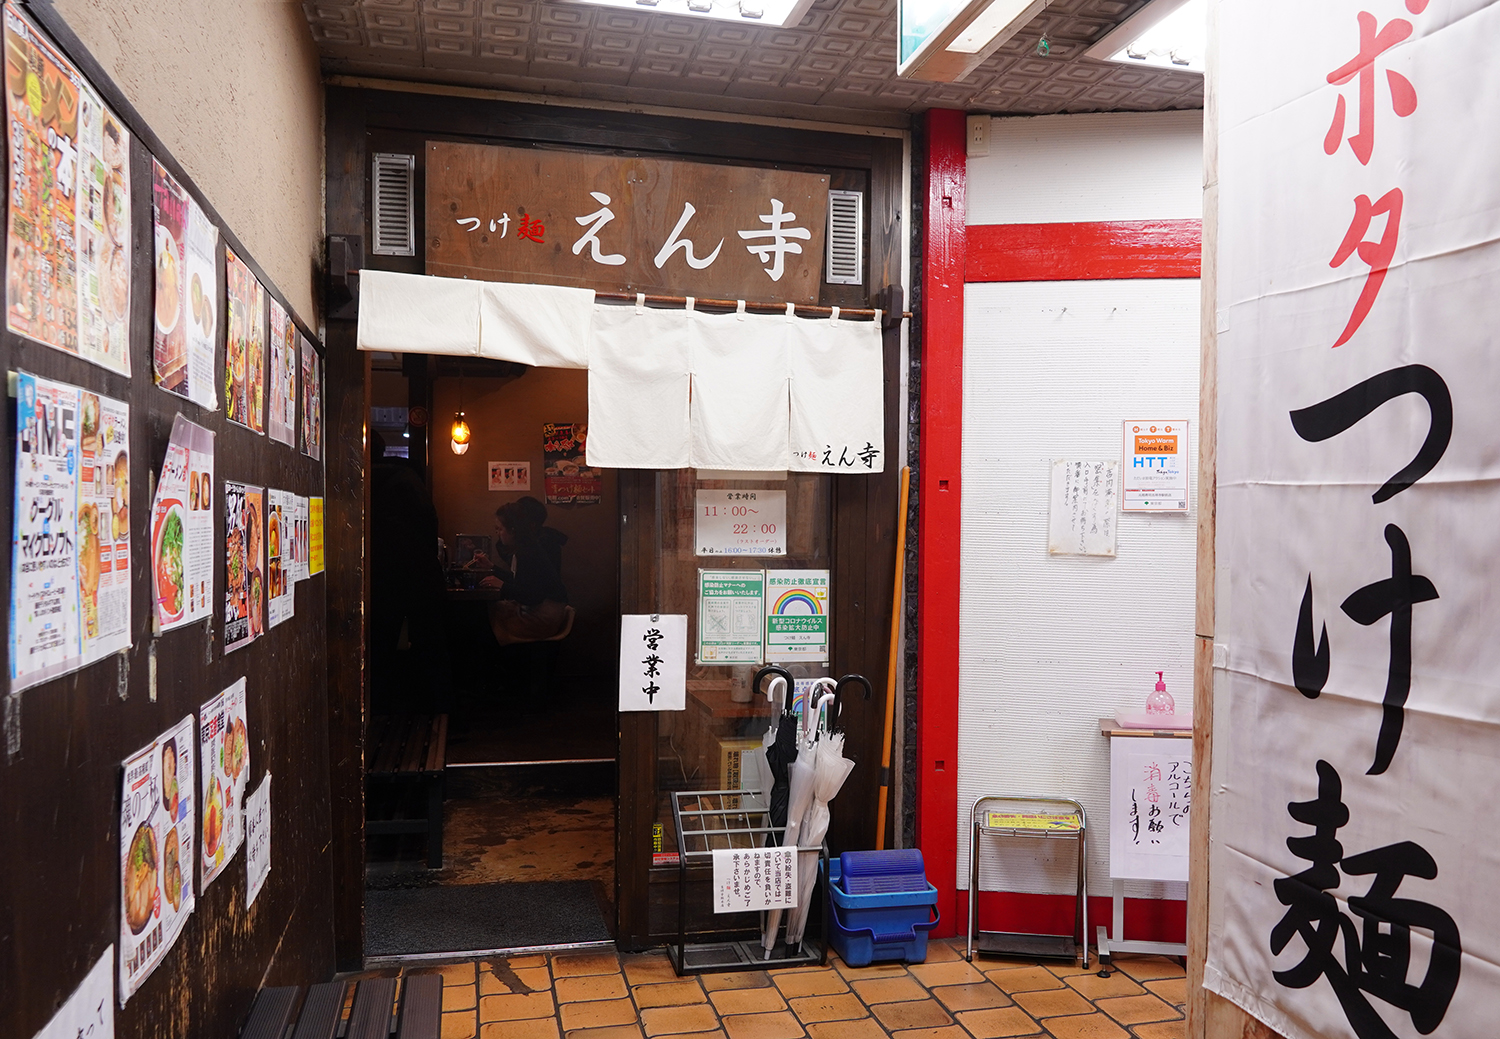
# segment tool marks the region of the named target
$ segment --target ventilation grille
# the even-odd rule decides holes
[[[826,281],[830,284],[845,284],[858,285],[863,283],[863,193],[855,191],[829,190]]]
[[[414,256],[414,173],[415,155],[377,153],[373,156],[372,189],[374,203],[373,224],[373,253],[383,255]]]

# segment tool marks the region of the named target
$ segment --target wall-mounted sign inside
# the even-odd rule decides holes
[[[739,556],[786,556],[786,492],[782,490],[764,490],[732,491],[699,489],[695,495],[695,542],[697,555]]]
[[[1188,422],[1184,420],[1126,420],[1123,425],[1124,439],[1122,512],[1188,512]]]
[[[601,156],[430,141],[427,146],[427,274],[578,286],[603,290],[683,293],[729,299],[817,302],[822,271],[829,177],[815,174],[633,157]]]
[[[489,461],[488,466],[488,491],[529,491],[531,487],[531,465],[529,461]]]

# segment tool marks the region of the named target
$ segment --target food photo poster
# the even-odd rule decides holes
[[[275,626],[294,616],[294,580],[295,566],[291,557],[291,548],[294,537],[292,529],[295,513],[295,496],[286,491],[271,489],[267,492],[266,548],[266,571],[268,610],[268,627]]]
[[[226,269],[228,320],[225,367],[226,414],[229,419],[258,433],[264,433],[264,396],[266,320],[266,295],[258,280],[232,249],[226,248]]]
[[[301,353],[302,377],[301,448],[303,454],[315,460],[321,460],[323,451],[322,366],[321,359],[310,342],[304,338],[299,337]]]
[[[20,371],[17,375],[17,419],[10,648],[10,690],[16,692],[77,669],[131,644],[128,404]]]
[[[244,841],[244,818],[242,808],[249,772],[249,748],[246,717],[246,679],[242,677],[201,707],[199,714],[199,755],[202,831],[201,835],[200,890],[204,890],[224,869]]]
[[[130,137],[87,82],[11,1],[4,4],[6,110],[9,146],[6,317],[8,330],[128,376],[131,370],[128,345],[131,251]]]
[[[124,763],[120,825],[121,900],[119,972],[119,1005],[123,1007],[170,950],[195,905],[191,875],[194,858],[194,717],[190,714]]]
[[[296,410],[297,406],[296,380],[299,363],[296,326],[285,308],[275,298],[270,298],[270,376],[267,391],[267,433],[272,440],[295,447],[297,436]]]
[[[224,485],[225,516],[226,587],[224,603],[224,649],[226,653],[248,644],[263,633],[266,589],[264,567],[264,491],[260,488],[226,481]]]
[[[150,529],[152,557],[152,589],[157,621],[161,632],[180,627],[211,615],[214,560],[213,513],[214,434],[177,414],[154,496]]]
[[[153,376],[158,387],[193,401],[209,411],[218,409],[214,375],[214,360],[219,294],[216,259],[218,231],[195,200],[161,165],[153,160],[153,202],[155,265],[155,295],[153,313]]]

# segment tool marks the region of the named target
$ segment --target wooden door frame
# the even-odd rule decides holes
[[[737,123],[707,113],[701,118],[521,103],[467,93],[448,95],[392,84],[389,90],[330,85],[327,92],[327,233],[369,240],[369,160],[373,150],[406,150],[418,155],[417,198],[423,199],[422,140],[439,138],[830,172],[836,187],[856,183],[868,190],[868,275],[864,286],[823,286],[821,303],[850,307],[869,306],[886,287],[900,287],[909,234],[903,200],[903,139],[860,128],[843,133],[762,122]],[[871,702],[846,705],[850,752],[867,765],[851,774],[834,817],[829,843],[841,848],[872,846],[889,630],[900,470],[907,452],[900,440],[901,346],[899,324],[885,331],[885,472],[879,476],[834,476],[833,655],[834,672],[869,675],[878,692]],[[330,580],[330,732],[332,769],[336,936],[341,967],[357,965],[363,944],[363,745],[368,693],[364,664],[364,609],[369,593],[361,565]],[[331,559],[362,559],[368,539],[367,365],[355,350],[355,322],[348,315],[328,319],[329,462],[327,535]],[[646,904],[656,792],[655,715],[621,714],[616,884],[620,944],[634,948],[652,944]],[[655,589],[654,568],[646,564],[655,511],[652,473],[621,471],[621,612],[646,612]],[[362,256],[363,266],[422,274],[421,249],[413,258]],[[423,204],[416,205],[416,238],[425,240]]]

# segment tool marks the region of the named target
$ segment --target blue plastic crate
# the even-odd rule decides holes
[[[901,960],[910,963],[925,962],[928,932],[939,923],[936,888],[926,881],[919,851],[845,853],[839,861],[830,862],[830,893],[833,911],[830,918],[829,937],[831,944],[848,965],[858,967],[877,961]],[[847,890],[850,886],[867,889],[860,893]],[[912,872],[913,856],[917,869]]]

